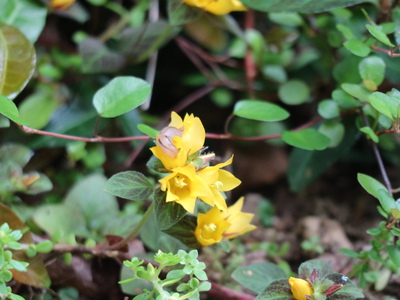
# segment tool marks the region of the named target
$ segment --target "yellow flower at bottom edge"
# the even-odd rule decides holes
[[[230,206],[226,212],[222,212],[221,215],[224,219],[230,223],[231,225],[224,234],[224,237],[231,239],[248,232],[256,229],[255,225],[250,224],[255,214],[241,212],[243,206],[244,198],[245,197],[241,197],[234,205]]]
[[[201,245],[205,247],[221,241],[223,237],[223,234],[226,230],[231,224],[222,218],[220,210],[216,207],[214,207],[205,214],[199,213],[197,220],[197,226],[194,233],[198,241]]]
[[[207,197],[205,198],[208,199],[211,192],[208,185],[202,178],[197,175],[196,170],[194,164],[190,164],[183,167],[178,167],[173,169],[171,173],[165,177],[159,180],[161,186],[161,190],[167,192],[166,198],[166,202],[176,202],[183,206],[188,212],[193,213],[195,206],[197,198]],[[212,206],[215,204],[211,203],[206,203]]]
[[[313,288],[311,287],[310,283],[303,279],[298,278],[290,277],[289,282],[293,296],[296,300],[307,300],[306,296],[312,296],[313,292]]]
[[[192,114],[190,115],[186,114],[183,121],[180,116],[173,111],[171,114],[171,121],[169,125],[160,131],[156,138],[156,146],[151,148],[150,149],[155,156],[161,161],[166,169],[170,171],[174,168],[186,165],[189,155],[193,154],[203,148],[205,139],[205,130],[200,119]]]
[[[65,10],[69,8],[76,0],[50,0],[50,6],[54,9],[61,10]]]
[[[185,3],[189,5],[198,7],[217,15],[222,15],[227,14],[233,11],[244,11],[248,9],[238,0],[184,0]]]

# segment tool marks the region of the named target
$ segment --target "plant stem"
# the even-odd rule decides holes
[[[150,205],[139,223],[133,230],[130,234],[121,241],[115,244],[108,247],[109,250],[117,250],[127,245],[139,232],[151,215],[153,213],[155,205],[153,201],[151,205]]]

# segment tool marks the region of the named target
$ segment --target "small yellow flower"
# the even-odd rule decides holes
[[[217,15],[222,15],[227,14],[233,11],[244,11],[248,9],[238,0],[183,0],[185,3],[189,5],[198,7]]]
[[[159,180],[161,184],[161,190],[167,192],[166,198],[166,202],[170,202],[174,201],[178,203],[184,207],[188,212],[193,213],[195,206],[197,197],[201,198],[206,197],[206,200],[208,200],[211,193],[210,189],[208,185],[202,178],[197,175],[196,170],[194,164],[190,164],[183,167],[177,167],[173,169],[171,173],[167,176]],[[208,202],[209,205],[214,206],[214,202]]]
[[[241,197],[234,205],[230,206],[226,212],[223,211],[221,214],[222,217],[232,225],[224,232],[224,237],[231,239],[248,232],[256,229],[255,225],[250,224],[255,214],[241,212],[243,206],[244,198],[245,197]]]
[[[69,8],[76,0],[50,0],[50,5],[53,9],[60,10],[65,10]]]
[[[205,214],[199,213],[197,221],[197,226],[194,233],[198,241],[201,245],[205,247],[221,241],[223,237],[223,234],[226,230],[231,224],[222,218],[220,210],[216,207],[214,207]]]
[[[177,167],[184,167],[187,163],[188,157],[202,149],[205,141],[205,130],[200,119],[192,114],[190,116],[187,113],[183,121],[179,115],[172,111],[171,116],[171,121],[168,127],[164,128],[156,137],[156,146],[151,148],[150,149],[157,158],[160,159],[166,169],[170,171]]]
[[[303,279],[298,278],[290,277],[289,282],[293,296],[296,300],[307,300],[306,295],[311,296],[313,293],[313,289],[310,284],[310,283]]]
[[[232,163],[233,155],[229,160],[224,163],[221,163],[214,166],[204,168],[199,171],[198,174],[209,186],[212,193],[210,196],[204,196],[201,198],[204,202],[209,203],[215,203],[211,206],[216,206],[222,210],[226,210],[227,208],[226,202],[224,197],[221,192],[229,191],[240,185],[241,181],[229,172],[220,168],[227,166]]]

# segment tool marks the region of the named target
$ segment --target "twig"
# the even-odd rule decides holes
[[[398,50],[398,46],[392,49],[386,49],[375,46],[370,46],[371,49],[384,53],[388,55],[393,58],[395,58],[400,57],[400,54],[394,52]]]
[[[376,143],[372,142],[372,146],[380,171],[387,189],[390,194],[392,194],[392,187],[385,168],[383,161]],[[367,117],[363,111],[364,110],[360,109],[360,113],[366,126],[370,127],[370,125]]]

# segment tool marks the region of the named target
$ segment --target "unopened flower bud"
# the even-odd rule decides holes
[[[179,150],[175,145],[173,142],[174,137],[179,136],[177,137],[182,137],[182,130],[179,129],[174,127],[169,126],[164,128],[163,128],[157,137],[157,141],[156,142],[158,147],[167,155],[173,158],[174,158],[178,155]]]
[[[313,290],[310,284],[310,283],[305,280],[297,278],[291,277],[290,276],[289,281],[289,282],[293,296],[296,300],[307,300],[306,296],[310,296],[313,294]]]

